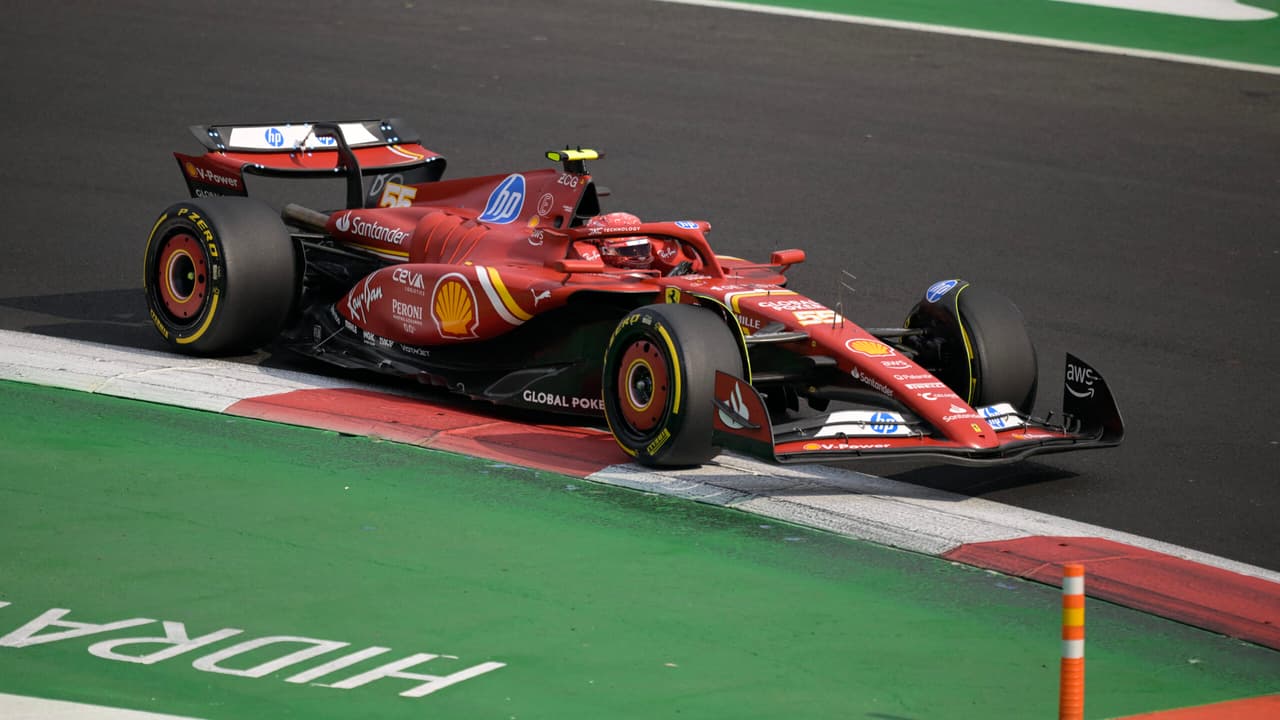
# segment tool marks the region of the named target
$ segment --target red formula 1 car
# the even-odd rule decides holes
[[[204,155],[175,154],[192,198],[165,209],[151,231],[145,254],[145,290],[154,326],[175,350],[197,355],[233,354],[272,343],[331,363],[412,378],[503,405],[606,419],[620,447],[644,465],[696,466],[726,447],[783,462],[893,455],[929,455],[960,462],[1003,462],[1041,453],[1113,446],[1122,441],[1123,424],[1107,384],[1093,368],[1071,355],[1066,357],[1062,414],[1043,419],[1030,417],[1037,384],[1037,359],[1016,306],[995,293],[960,280],[944,280],[928,288],[901,328],[864,328],[829,307],[785,287],[788,266],[804,261],[803,250],[777,250],[765,264],[715,254],[708,243],[707,221],[601,223],[600,189],[584,165],[600,155],[583,149],[547,152],[558,167],[442,181],[445,159],[424,147],[399,120],[195,126]],[[279,213],[247,194],[246,175],[346,179],[346,207],[322,212],[288,203]]]

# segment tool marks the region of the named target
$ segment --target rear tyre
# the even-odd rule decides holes
[[[905,327],[926,330],[923,336],[908,338],[918,352],[917,361],[932,372],[969,404],[975,407],[1007,402],[1023,413],[1030,413],[1035,401],[1038,372],[1036,353],[1026,329],[1023,317],[1016,305],[996,292],[973,286],[962,280],[948,280],[934,284],[908,315]]]
[[[696,466],[712,459],[719,450],[712,444],[715,374],[719,370],[741,378],[744,370],[733,333],[716,313],[695,306],[668,304],[642,307],[629,313],[616,328],[606,350],[603,375],[603,397],[607,421],[618,444],[641,464],[654,467]]]
[[[144,286],[152,323],[173,349],[195,355],[218,355],[248,352],[265,345],[280,333],[296,299],[300,278],[295,247],[286,227],[272,209],[258,200],[240,197],[193,199],[170,206],[158,219],[148,240],[144,262]]]

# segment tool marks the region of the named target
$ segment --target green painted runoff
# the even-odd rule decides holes
[[[1214,20],[1048,0],[887,0],[738,0],[747,3],[878,18],[883,19],[1032,36],[1280,67],[1280,0],[1242,0],[1242,4],[1279,15],[1266,20]],[[1202,0],[1202,5],[1212,1],[1224,6],[1231,0]]]
[[[0,687],[0,692],[207,718],[875,718],[880,720],[1051,717],[1056,709],[1060,590],[715,507],[410,446],[139,402],[11,383],[0,383],[0,604]],[[1261,694],[1280,690],[1280,653],[1092,600],[1087,607],[1087,718],[1103,718]],[[441,676],[493,666],[422,697],[400,696]],[[131,619],[151,622],[92,635],[96,625]],[[346,657],[352,664],[312,678],[305,671]],[[436,656],[410,668],[387,667],[418,653]],[[421,677],[368,679],[375,668]],[[131,638],[165,638],[170,642],[110,643]],[[202,647],[176,647],[174,642],[203,640]]]

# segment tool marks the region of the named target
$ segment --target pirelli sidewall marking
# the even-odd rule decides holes
[[[209,329],[216,314],[221,294],[225,290],[224,285],[227,274],[223,268],[223,258],[220,252],[219,245],[214,229],[196,210],[186,207],[179,207],[176,216],[192,224],[198,232],[197,236],[202,240],[209,257],[209,284],[211,289],[209,302],[202,308],[203,320],[190,334],[178,334],[174,340],[180,344],[187,344],[197,341]]]
[[[351,643],[296,635],[267,635],[245,640],[243,628],[224,627],[201,634],[191,632],[184,622],[137,617],[101,622],[69,620],[70,608],[51,608],[15,627],[15,623],[31,615],[17,615],[10,603],[1,601],[0,628],[0,653],[22,652],[31,647],[115,633],[110,639],[99,637],[85,648],[88,653],[104,660],[150,666],[182,657],[194,670],[259,680],[289,667],[297,671],[282,680],[287,683],[345,690],[360,688],[380,680],[399,681],[377,683],[376,689],[395,691],[401,697],[420,698],[504,667],[507,663],[492,661],[471,664],[456,655],[425,652],[410,653],[389,662],[368,661],[392,651],[389,647],[372,646],[350,652]],[[244,668],[245,661],[233,662],[233,658],[251,653],[255,664]],[[443,674],[424,673],[419,666],[437,662],[429,669]],[[310,663],[327,655],[331,656],[319,664]],[[129,634],[122,637],[118,633],[128,630]]]
[[[169,218],[167,211],[157,219],[149,235],[143,258],[144,267],[143,272],[144,287],[151,288],[154,280],[148,271],[151,260],[151,256],[156,234],[161,225]],[[169,340],[169,332],[153,308],[148,310],[153,324],[165,339]]]
[[[203,318],[195,328],[186,332],[168,329],[153,309],[150,313],[152,322],[166,339],[170,339],[179,344],[188,344],[196,341],[209,329],[216,314],[221,297],[225,290],[225,281],[227,274],[223,266],[224,260],[219,242],[213,227],[195,208],[179,205],[171,217],[167,210],[153,226],[144,255],[144,286],[150,291],[160,279],[149,270],[155,254],[162,250],[158,246],[174,231],[189,229],[198,240],[208,258],[210,297],[201,309],[199,318]]]
[[[148,237],[147,245],[143,257],[144,266],[143,271],[144,286],[149,285],[148,272],[148,267],[151,254],[151,251],[157,230],[168,218],[168,213],[166,212],[159,217],[153,227]]]
[[[674,386],[669,405],[671,412],[652,440],[645,448],[646,455],[654,456],[672,436],[672,420],[677,422],[682,394],[682,365],[679,353],[671,336],[660,320],[647,312],[632,314],[622,320],[614,329],[607,347],[612,348],[619,334],[638,322],[649,326],[660,335],[667,349],[670,377]],[[634,456],[636,452],[617,442],[624,451]]]
[[[664,326],[659,322],[655,322],[654,327],[662,337],[668,349],[674,387],[672,407],[672,415],[679,415],[681,399],[683,366],[678,352],[672,339]]]

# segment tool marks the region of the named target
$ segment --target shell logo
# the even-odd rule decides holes
[[[194,178],[197,174],[197,170],[192,162],[189,161],[185,163],[184,169],[189,176]]]
[[[816,443],[808,443],[804,445],[803,444],[802,449],[808,451],[813,451],[820,450],[821,446]]]
[[[846,346],[850,351],[873,357],[880,357],[894,355],[895,351],[886,344],[876,340],[868,339],[854,339],[846,342]]]
[[[475,295],[467,279],[458,273],[451,273],[441,277],[433,290],[432,316],[436,323],[439,334],[444,337],[461,338],[476,338],[475,330],[478,324]]]

